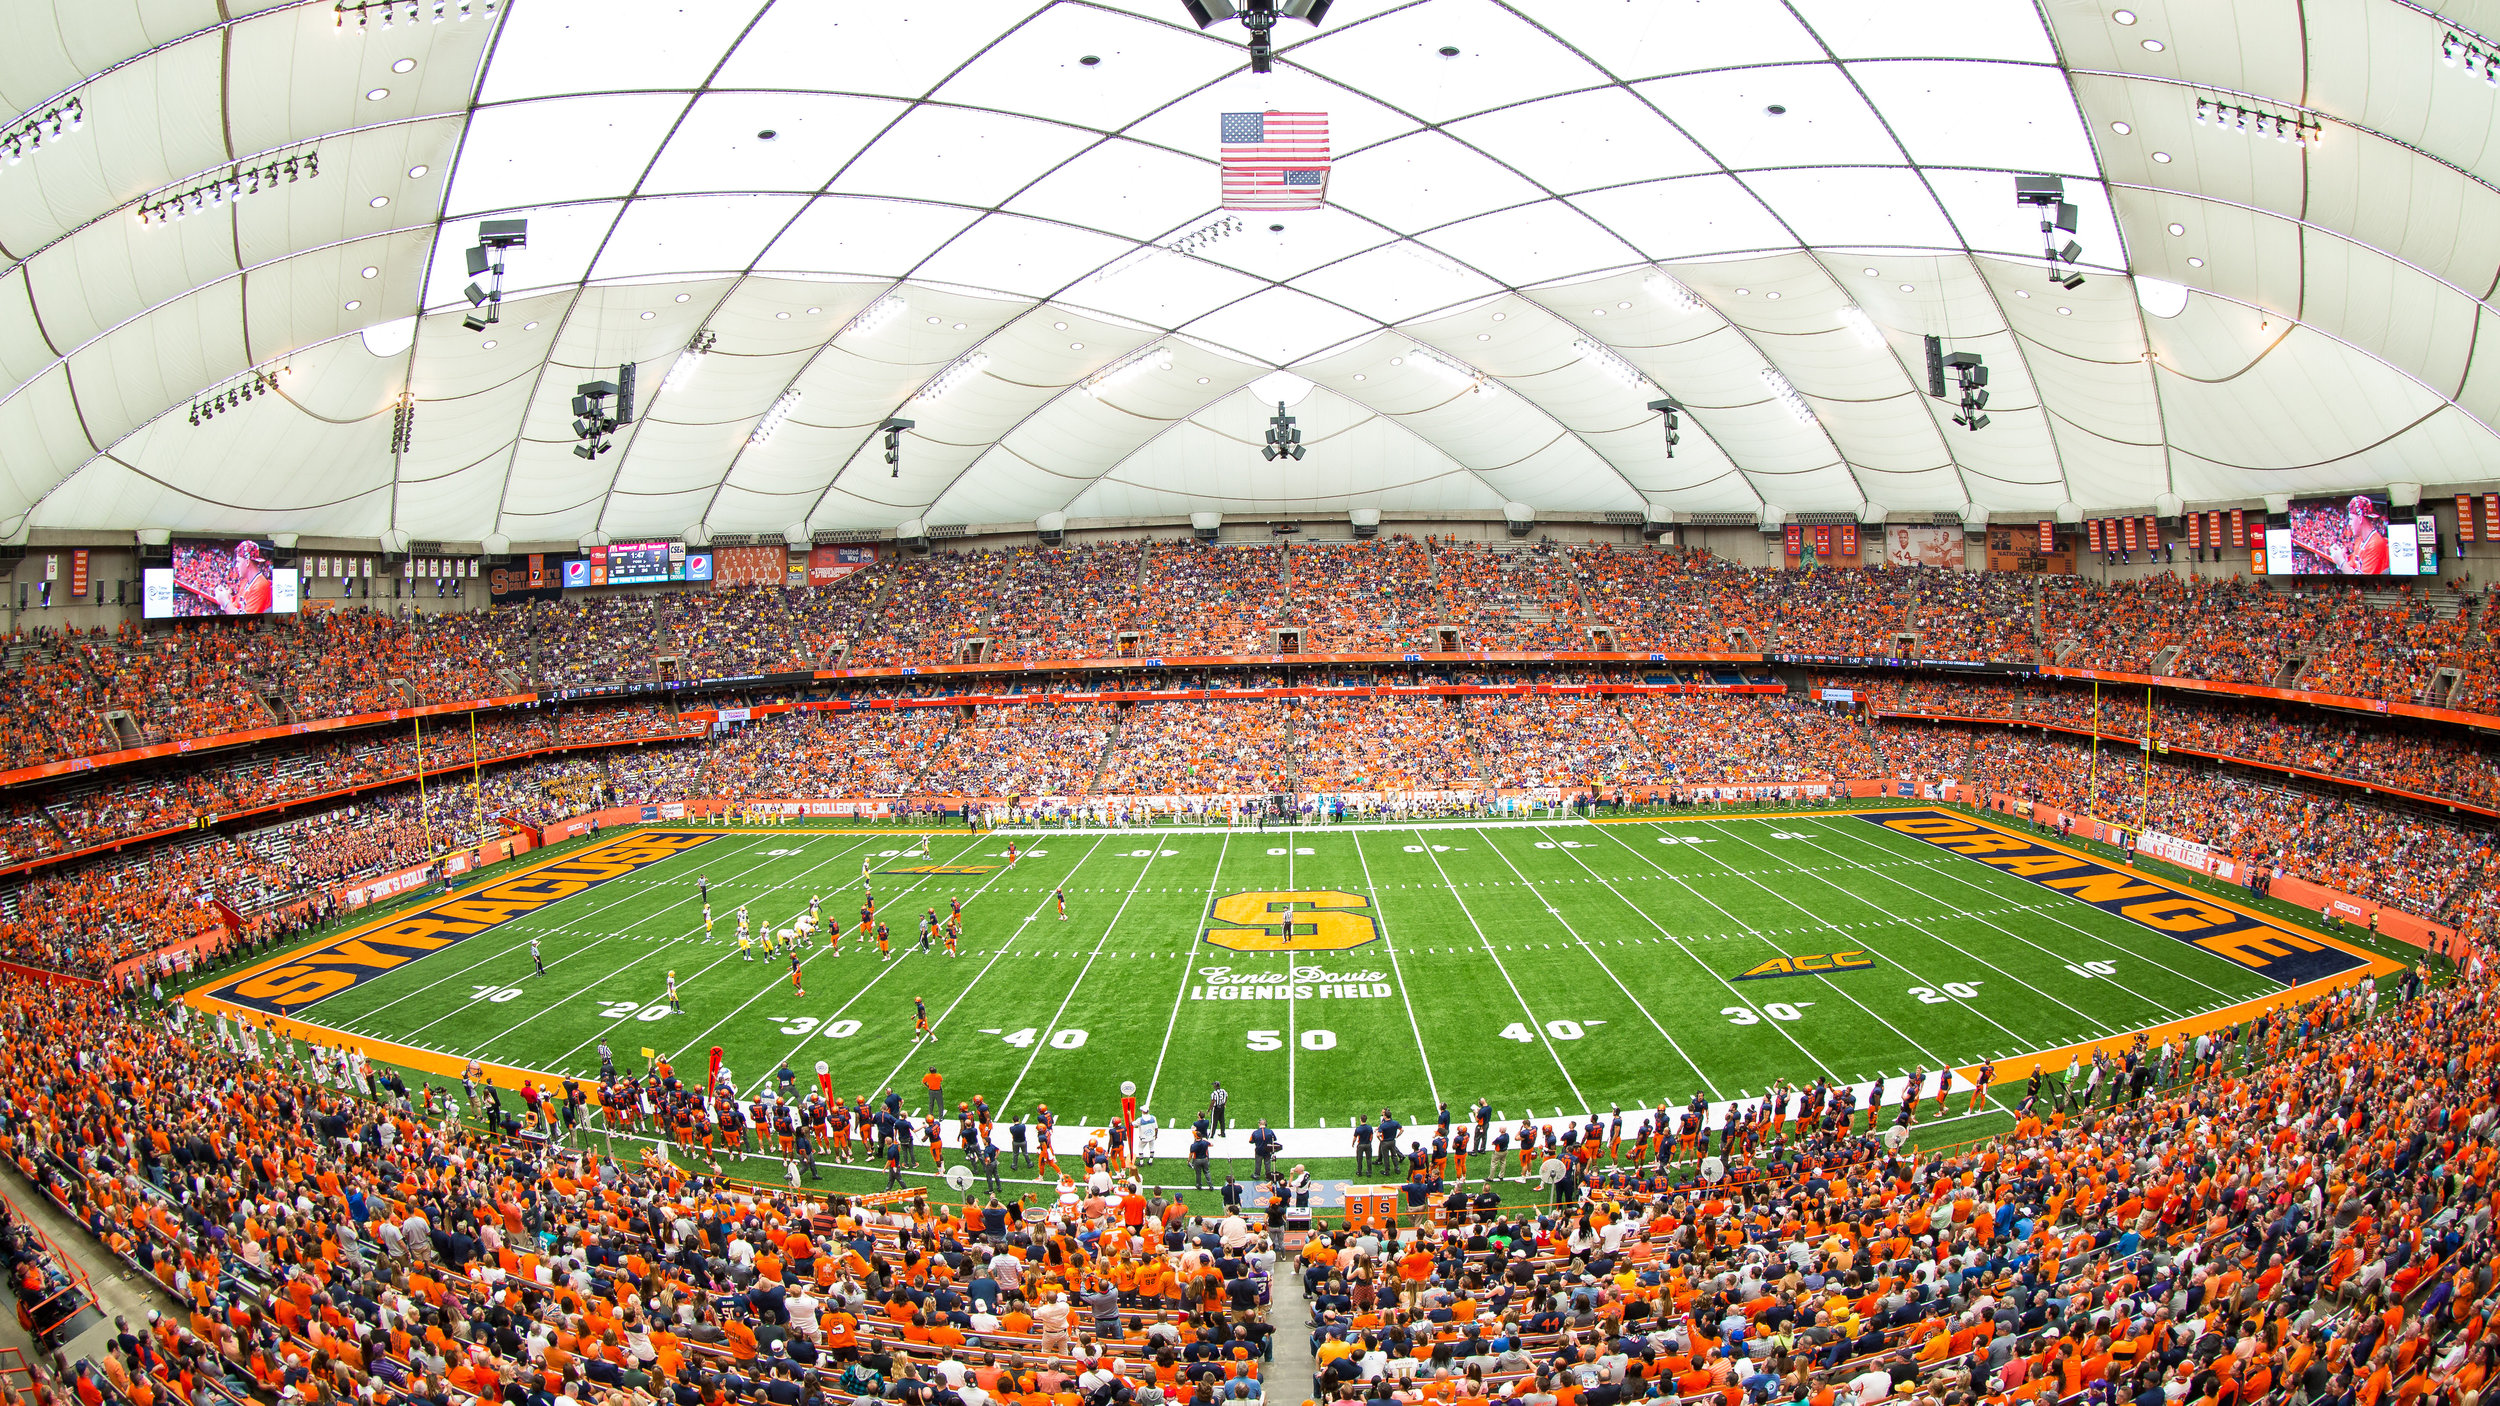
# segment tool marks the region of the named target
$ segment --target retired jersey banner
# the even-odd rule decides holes
[[[2038,549],[2045,554],[2054,551],[2055,527],[2053,520],[2041,520],[2038,525]]]

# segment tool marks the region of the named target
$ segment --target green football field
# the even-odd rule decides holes
[[[2183,902],[2089,902],[1859,815],[1591,822],[1346,826],[1210,833],[1140,830],[934,835],[923,858],[903,833],[641,831],[650,842],[686,846],[428,951],[368,960],[345,988],[283,1011],[294,1019],[439,1056],[591,1078],[603,1036],[623,1069],[639,1071],[650,1047],[693,1074],[715,1044],[742,1089],[767,1084],[785,1060],[809,1087],[821,1060],[842,1096],[899,1089],[917,1112],[926,1068],[942,1072],[948,1106],[978,1093],[1005,1117],[1048,1103],[1069,1133],[1113,1116],[1125,1080],[1169,1128],[1187,1122],[1223,1080],[1236,1130],[1262,1118],[1289,1130],[1288,1156],[1342,1149],[1350,1119],[1392,1107],[1409,1123],[1486,1098],[1505,1119],[1758,1097],[1773,1080],[1855,1082],[1995,1059],[2006,1077],[2028,1071],[2030,1053],[2144,1028],[2164,1030],[2357,959],[2306,943],[2305,968],[2255,969],[2162,928]],[[885,959],[855,936],[803,954],[804,997],[794,992],[787,959],[742,956],[731,917],[740,904],[778,929],[819,899],[827,926],[857,924],[864,864],[895,946]],[[917,914],[962,900],[966,935],[955,958],[917,948]],[[523,873],[484,894],[558,893]],[[914,1039],[914,998],[925,999],[935,1039]],[[706,938],[696,878],[708,878],[715,926]],[[673,969],[684,1009],[663,999]]]

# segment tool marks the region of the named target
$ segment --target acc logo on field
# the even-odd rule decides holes
[[[1820,974],[1869,968],[1876,963],[1863,952],[1854,950],[1820,954],[1805,954],[1768,960],[1737,976],[1734,980],[1749,980]]]
[[[999,866],[972,865],[931,864],[929,865],[888,868],[875,871],[881,874],[968,875],[978,875],[990,873]]]
[[[1214,904],[1213,925],[1204,936],[1209,944],[1237,951],[1305,951],[1350,949],[1373,941],[1378,935],[1367,897],[1340,891],[1262,892],[1229,894]]]

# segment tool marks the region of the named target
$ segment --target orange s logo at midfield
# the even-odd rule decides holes
[[[1204,936],[1207,943],[1239,952],[1343,950],[1370,943],[1379,935],[1366,897],[1340,891],[1262,892],[1229,894],[1214,904],[1213,925]]]

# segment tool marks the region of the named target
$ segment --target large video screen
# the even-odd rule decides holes
[[[269,544],[248,540],[236,542],[178,542],[172,545],[172,566],[143,568],[143,616],[147,619],[235,616],[296,613],[299,601],[299,572],[294,568],[275,568]]]
[[[2435,521],[2392,520],[2388,500],[2378,495],[2362,494],[2314,500],[2294,500],[2284,520],[2269,519],[2267,531],[2267,569],[2269,575],[2411,576],[2423,574],[2426,538],[2431,572],[2436,572],[2437,540]]]
[[[563,583],[568,587],[653,584],[677,582],[709,582],[713,576],[713,555],[707,551],[689,552],[683,542],[618,543],[588,548],[583,556],[563,562]]]

